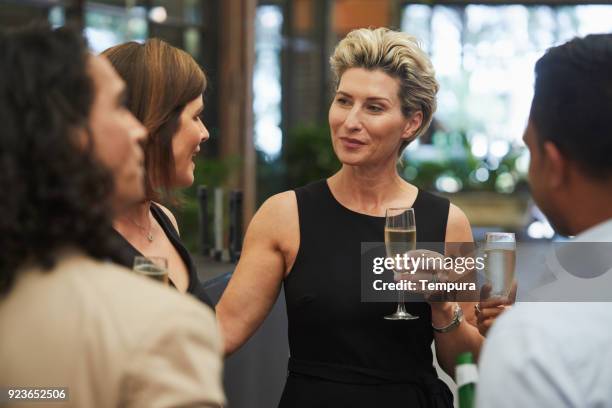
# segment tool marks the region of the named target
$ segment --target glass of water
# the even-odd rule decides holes
[[[133,270],[137,273],[148,277],[160,282],[165,285],[168,285],[168,263],[166,258],[162,257],[153,257],[135,256],[133,266]]]
[[[485,234],[485,249],[486,265],[485,274],[487,281],[491,286],[491,292],[490,297],[508,297],[515,278],[516,242],[514,233],[498,232],[490,232]]]

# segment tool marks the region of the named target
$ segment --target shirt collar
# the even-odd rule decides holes
[[[612,218],[604,221],[591,227],[579,234],[580,235],[575,236],[574,241],[579,242],[612,242]]]

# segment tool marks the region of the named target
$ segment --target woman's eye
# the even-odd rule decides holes
[[[338,98],[336,99],[337,103],[338,103],[342,105],[345,105],[349,103],[347,99],[345,98]]]
[[[383,108],[379,106],[375,105],[369,105],[368,108],[370,111],[375,112],[382,112],[383,110]]]

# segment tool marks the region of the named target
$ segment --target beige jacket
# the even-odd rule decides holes
[[[191,406],[216,407],[223,404],[221,343],[212,311],[193,299],[113,264],[95,261],[78,252],[66,251],[52,272],[43,272],[36,268],[30,268],[20,275],[11,292],[0,300],[0,387],[68,387],[70,400],[62,404],[48,404],[54,407],[172,407]],[[16,403],[15,407],[35,406],[41,408],[47,404]]]

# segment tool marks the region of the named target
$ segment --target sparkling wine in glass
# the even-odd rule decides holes
[[[491,286],[491,292],[490,297],[508,297],[514,281],[515,270],[516,248],[515,234],[503,232],[490,232],[485,234],[485,247],[486,265],[485,274],[487,281]]]
[[[169,282],[168,273],[168,263],[166,258],[162,257],[153,257],[135,256],[133,266],[133,270],[137,273],[155,280],[167,286]]]
[[[390,208],[386,210],[385,237],[385,244],[387,257],[395,258],[398,254],[402,259],[405,254],[416,248],[416,227],[414,211],[412,208]],[[394,313],[384,317],[388,320],[412,320],[420,318],[413,315],[406,311],[405,304],[405,295],[404,290],[400,290],[397,309]],[[401,278],[401,275],[407,272],[402,270],[394,270],[395,278]]]

